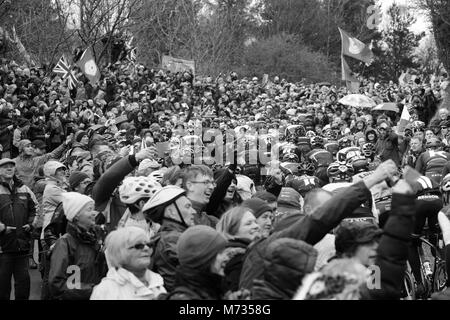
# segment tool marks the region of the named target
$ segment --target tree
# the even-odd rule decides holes
[[[439,59],[438,52],[435,41],[433,36],[428,36],[425,40],[417,50],[415,56],[415,62],[420,65],[420,72],[426,77],[422,80],[426,81],[429,80],[432,75],[439,75],[442,70],[442,64]]]
[[[246,49],[243,61],[243,69],[238,71],[243,75],[250,76],[256,75],[260,77],[264,74],[276,75],[289,81],[299,81],[303,79],[317,82],[324,81],[339,82],[337,75],[332,65],[328,63],[324,54],[314,51],[304,44],[301,43],[297,36],[285,34],[277,34],[266,39],[255,42]]]
[[[56,55],[64,51],[70,51],[70,40],[74,33],[67,30],[66,26],[69,14],[63,12],[57,1],[45,0],[20,0],[10,1],[2,0],[0,3],[0,13],[1,27],[5,30],[4,34],[9,34],[12,41],[10,41],[10,56],[17,59],[16,51],[19,51],[23,59],[30,63],[31,58],[40,64],[48,64],[52,63]],[[32,56],[27,59],[27,55]]]
[[[420,40],[424,37],[424,33],[416,35],[410,30],[411,25],[415,23],[416,19],[408,10],[405,10],[394,3],[388,10],[389,24],[382,33],[382,41],[377,45],[382,49],[378,54],[375,61],[369,70],[371,74],[382,80],[391,80],[397,82],[402,72],[409,68],[415,68],[419,65],[414,62],[415,58],[415,51],[419,44]]]
[[[433,34],[434,36],[438,54],[440,60],[443,64],[448,73],[450,69],[450,40],[448,36],[450,33],[450,2],[446,0],[416,0],[418,4],[418,8],[424,10],[430,19],[432,24]]]
[[[139,0],[79,0],[80,20],[80,25],[77,29],[77,33],[83,44],[83,47],[93,46],[94,55],[98,64],[102,64],[102,59],[106,63],[110,62],[111,56],[112,46],[115,40],[128,37],[127,32],[131,27],[130,19],[134,11],[138,9],[138,4]],[[56,0],[60,2],[65,0]]]

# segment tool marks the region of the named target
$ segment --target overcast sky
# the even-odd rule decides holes
[[[428,34],[430,30],[430,26],[425,15],[421,12],[415,11],[414,13],[417,17],[417,22],[412,26],[411,30],[416,33],[424,32],[425,30]],[[395,2],[400,5],[406,5],[412,1],[404,0],[378,0],[378,2],[382,4],[382,8],[385,13],[387,10],[391,5],[391,4]],[[383,17],[386,18],[386,16]],[[409,9],[412,10],[414,9]]]

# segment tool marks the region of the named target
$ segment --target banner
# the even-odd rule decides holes
[[[370,46],[365,44],[359,40],[351,36],[340,28],[339,29],[341,35],[342,45],[342,54],[356,59],[365,62],[367,66],[372,63],[374,56]]]
[[[91,47],[88,47],[83,53],[80,59],[77,63],[77,64],[89,80],[92,85],[94,85],[100,80],[101,74],[96,64],[93,53]]]
[[[192,73],[195,77],[195,61],[191,60],[188,60],[180,59],[165,55],[163,55],[162,60],[162,68],[168,70],[173,73],[188,71]]]

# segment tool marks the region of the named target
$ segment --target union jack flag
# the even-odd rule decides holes
[[[125,47],[125,48],[127,55],[126,54],[126,59],[131,62],[134,63],[136,62],[137,52],[137,48],[131,45],[134,39],[132,36],[130,40],[126,42]]]
[[[64,55],[63,55],[58,62],[53,71],[61,76],[63,80],[67,78],[68,80],[68,86],[70,90],[73,90],[76,86],[78,82],[78,81],[75,75],[74,75],[70,65]]]

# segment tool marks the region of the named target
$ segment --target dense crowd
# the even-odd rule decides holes
[[[18,65],[13,61],[1,60],[0,73],[0,299],[10,299],[12,277],[14,281],[16,299],[28,299],[30,294],[29,268],[37,262],[42,279],[41,299],[87,300],[92,299],[404,299],[448,299],[446,268],[438,288],[429,289],[422,266],[430,266],[430,261],[423,261],[422,238],[424,230],[429,231],[427,238],[434,246],[428,260],[450,257],[450,223],[447,217],[450,191],[450,116],[442,104],[448,83],[447,76],[434,77],[428,82],[418,80],[400,85],[366,80],[360,86],[360,94],[372,98],[377,104],[394,103],[399,111],[375,111],[370,108],[340,104],[340,99],[351,93],[345,88],[326,83],[291,83],[276,76],[270,79],[242,78],[235,73],[213,77],[195,77],[189,72],[172,73],[127,63],[117,63],[104,68],[100,82],[92,87],[87,79],[70,91],[65,80],[36,68]],[[408,272],[413,276],[414,295],[406,288],[404,278]],[[404,107],[412,118],[402,128],[400,118]],[[32,260],[35,244],[39,251],[39,261]],[[369,274],[376,267],[378,279]]]

